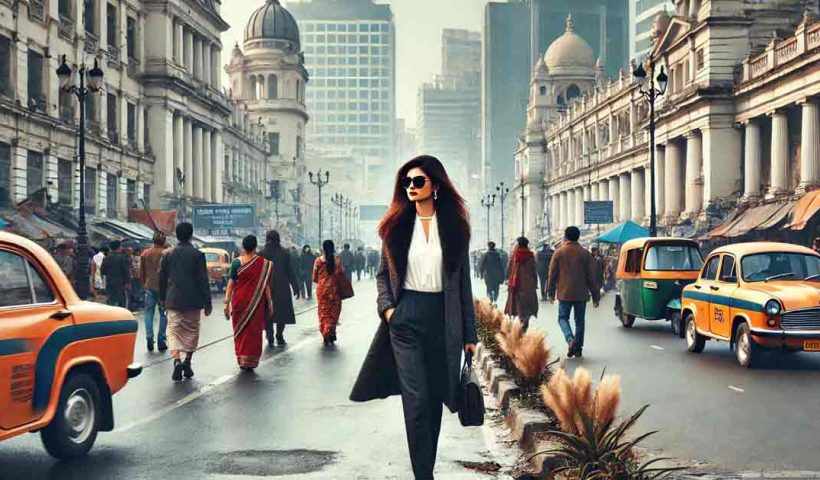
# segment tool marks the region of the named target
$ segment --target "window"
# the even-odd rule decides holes
[[[539,95],[541,96],[545,96],[547,91],[547,90],[545,86],[540,86],[539,89]]]
[[[12,87],[11,72],[12,52],[10,39],[4,36],[0,36],[0,95],[11,97],[13,92]]]
[[[93,122],[98,122],[99,115],[97,106],[99,101],[97,94],[90,94],[86,96],[86,101],[85,110],[86,120]],[[94,130],[93,126],[90,126],[92,130]],[[97,130],[95,133],[99,133]],[[97,128],[98,131],[98,125]]]
[[[43,56],[32,50],[28,50],[28,63],[27,67],[28,77],[27,85],[28,83],[29,107],[38,111],[45,112],[46,108],[46,100],[44,92],[44,79]]]
[[[72,2],[71,0],[59,0],[58,9],[60,16],[65,18],[72,19],[74,18]]]
[[[701,275],[701,279],[706,280],[715,280],[718,270],[720,255],[715,255],[710,258],[706,266],[703,270]]]
[[[11,203],[11,149],[10,144],[0,143],[0,207],[8,207]]]
[[[296,157],[298,158],[302,158],[302,138],[301,136],[297,136],[296,141]]]
[[[127,208],[138,208],[137,199],[137,188],[136,181],[128,179],[126,185]]]
[[[85,31],[94,35],[98,34],[96,23],[96,0],[84,0],[84,4],[83,19]]]
[[[279,155],[280,153],[279,148],[280,134],[277,132],[268,133],[268,153],[274,155]]]
[[[70,206],[72,203],[73,177],[73,165],[71,161],[63,159],[58,159],[58,203],[65,206]]]
[[[736,283],[737,281],[737,276],[735,266],[735,260],[733,256],[729,255],[724,255],[722,264],[720,269],[720,273],[719,280],[723,282]]]
[[[43,157],[41,153],[28,150],[27,155],[27,195],[31,195],[43,187]]]
[[[667,245],[659,244],[651,247],[647,253],[645,264],[645,270],[676,271],[700,271],[703,263],[702,257],[698,248],[692,245]]]
[[[150,184],[144,184],[143,187],[143,199],[146,205],[150,208],[151,188]]]
[[[790,281],[803,281],[807,279],[811,281],[820,282],[820,258],[815,256],[797,253],[777,252],[772,252],[744,256],[741,260],[741,272],[744,280],[748,282],[756,282],[769,280]]]
[[[128,16],[127,19],[127,52],[129,59],[138,59],[137,43],[137,22],[135,18]]]
[[[137,110],[136,105],[129,102],[127,105],[127,132],[129,145],[136,148],[137,142]]]
[[[84,186],[85,201],[87,214],[96,214],[97,194],[96,182],[97,174],[97,169],[90,167],[86,167],[85,171]]]
[[[115,143],[118,130],[118,107],[117,109],[118,99],[116,94],[109,93],[107,96],[107,127],[110,140]]]
[[[703,48],[696,50],[696,70],[700,70],[705,67],[703,66],[705,65],[704,52]]]
[[[643,255],[643,249],[632,249],[627,252],[627,256],[625,265],[624,270],[628,273],[640,273],[641,260]]]
[[[109,46],[117,48],[118,44],[117,40],[118,30],[118,22],[117,7],[109,3],[107,6],[107,12],[106,16],[107,20],[107,42]]]
[[[54,293],[46,281],[37,269],[29,262],[27,262],[27,266],[31,281],[32,287],[34,294],[34,303],[39,304],[44,304],[53,303],[55,299]]]
[[[33,303],[32,292],[28,280],[26,260],[17,255],[7,251],[0,251],[0,278],[4,278],[4,284],[2,289],[0,289],[0,307],[4,307],[28,305]]]
[[[107,174],[106,188],[107,196],[107,203],[106,207],[108,218],[116,218],[118,207],[118,186],[119,180],[117,176],[112,174]]]

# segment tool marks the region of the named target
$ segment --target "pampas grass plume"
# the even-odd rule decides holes
[[[521,339],[518,345],[513,359],[515,365],[524,377],[528,379],[538,379],[546,367],[549,357],[549,349],[546,344],[546,333],[534,329],[526,332]]]

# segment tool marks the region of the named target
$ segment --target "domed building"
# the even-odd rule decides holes
[[[246,124],[255,135],[262,138],[266,147],[267,161],[255,179],[269,196],[274,196],[285,202],[296,201],[304,188],[298,183],[305,177],[304,147],[306,125],[309,119],[305,104],[305,88],[308,78],[301,47],[299,27],[293,16],[276,0],[266,0],[250,17],[245,28],[242,48],[236,44],[226,70],[230,79],[230,96],[238,106],[235,123]],[[280,212],[290,212],[295,209],[280,206]],[[235,188],[242,189],[244,183],[239,181]]]

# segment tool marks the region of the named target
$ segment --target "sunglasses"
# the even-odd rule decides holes
[[[419,175],[414,177],[405,177],[400,180],[400,184],[403,189],[409,189],[411,185],[418,189],[423,188],[428,180],[428,178],[424,176]]]

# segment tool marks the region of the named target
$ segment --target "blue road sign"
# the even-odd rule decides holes
[[[613,201],[584,201],[584,223],[589,225],[596,224],[608,224],[613,223]]]

